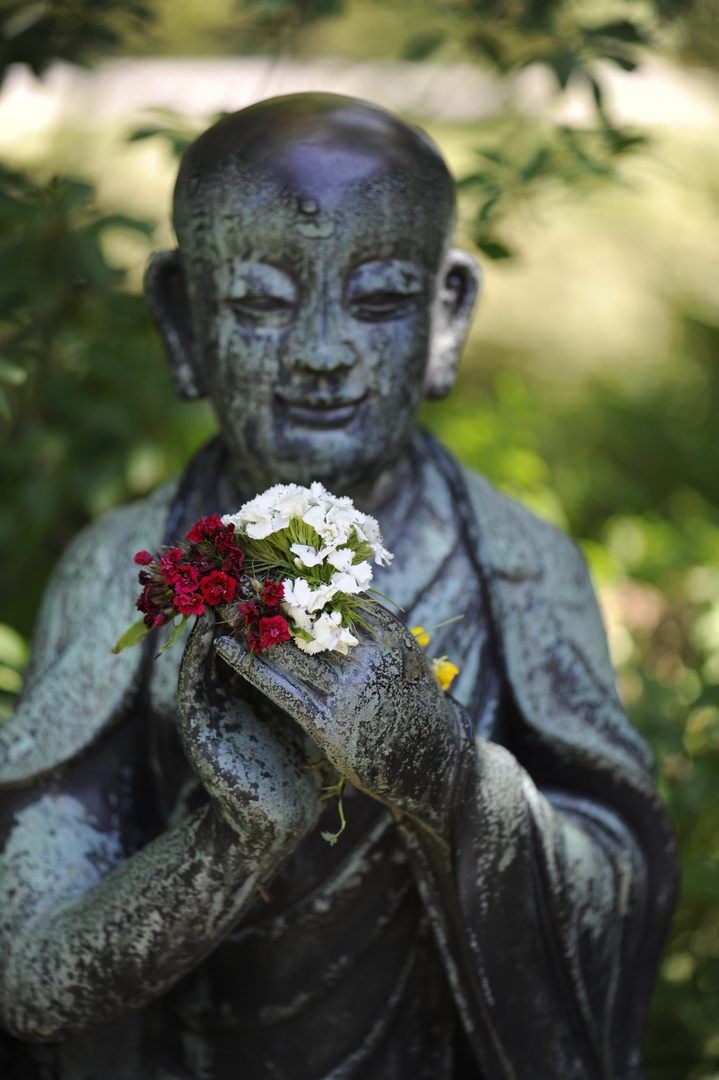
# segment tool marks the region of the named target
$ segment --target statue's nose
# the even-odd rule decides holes
[[[304,340],[295,344],[288,351],[288,365],[291,371],[301,371],[325,373],[351,369],[356,363],[358,358],[356,350],[351,343],[342,341],[334,342]]]
[[[359,358],[357,351],[351,342],[343,339],[340,328],[328,314],[321,309],[308,312],[308,316],[298,328],[288,344],[287,363],[290,371],[324,373],[348,370],[355,366]]]

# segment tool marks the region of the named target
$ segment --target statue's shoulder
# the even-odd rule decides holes
[[[136,620],[137,570],[132,557],[139,549],[155,550],[162,542],[178,483],[174,480],[143,499],[105,515],[78,534],[61,557],[45,593],[36,624],[31,655],[21,695],[13,715],[0,730],[0,787],[27,784],[81,753],[130,707],[142,669],[143,651],[139,646],[113,656],[112,647],[124,631]]]
[[[133,561],[134,553],[143,548],[153,550],[162,543],[167,519],[178,484],[174,479],[146,497],[107,513],[81,530],[68,545],[55,568],[42,602],[36,624],[31,661],[25,680],[31,682],[37,672],[61,655],[70,639],[84,632],[95,610],[101,606],[114,629],[137,617],[134,604],[137,593],[137,567]]]
[[[539,518],[519,502],[496,489],[489,481],[468,469],[461,470],[476,526],[473,542],[486,579],[508,676],[520,709],[529,725],[559,746],[585,749],[586,754],[613,761],[615,766],[649,773],[652,761],[644,743],[628,722],[618,697],[604,627],[585,558],[574,540],[554,525]]]
[[[562,582],[559,592],[553,594],[559,599],[568,599],[577,588],[583,592],[590,586],[584,558],[576,542],[562,529],[538,516],[515,498],[502,492],[483,476],[462,465],[461,471],[479,529],[483,560],[487,571],[513,581],[547,579],[553,590]]]

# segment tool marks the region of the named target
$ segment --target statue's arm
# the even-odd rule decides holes
[[[312,828],[320,811],[315,771],[303,771],[304,749],[299,731],[259,724],[252,710],[227,686],[215,685],[213,678],[213,618],[200,619],[187,645],[179,686],[180,734],[189,759],[208,795],[206,804],[144,846],[137,845],[157,824],[148,787],[151,782],[146,760],[146,739],[139,720],[122,722],[89,753],[46,782],[5,795],[6,838],[0,864],[0,1022],[13,1036],[32,1041],[58,1040],[113,1019],[163,993],[213,949],[255,899],[259,888]]]
[[[477,737],[464,755],[464,767],[455,771],[445,834],[427,828],[428,819],[400,818],[427,910],[431,916],[469,1038],[488,1078],[561,1075],[564,1080],[634,1080],[642,1075],[639,1048],[646,1009],[673,904],[676,876],[673,834],[655,792],[647,751],[628,724],[617,699],[602,626],[583,558],[569,538],[532,519],[521,509],[506,502],[507,528],[503,528],[500,514],[483,514],[496,531],[485,553],[493,611],[499,628],[509,691],[505,705],[516,756],[503,747]],[[524,528],[523,552],[513,546]],[[518,1016],[524,1035],[517,1039]]]
[[[249,857],[240,839],[210,804],[124,861],[115,835],[96,829],[86,806],[72,795],[44,795],[24,810],[8,837],[0,867],[0,1015],[3,1026],[16,1037],[30,1041],[55,1041],[111,1020],[161,994],[215,946],[253,897],[257,886],[271,870],[273,851]]]
[[[431,919],[467,1035],[488,1080],[558,1076],[565,1080],[633,1080],[641,1075],[639,1057],[641,1015],[654,970],[636,971],[649,896],[646,859],[637,838],[620,816],[598,801],[558,791],[541,791],[509,750],[478,738],[469,756],[451,816],[454,824],[445,838],[404,816],[399,819],[423,900]]]

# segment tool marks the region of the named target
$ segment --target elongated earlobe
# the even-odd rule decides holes
[[[151,258],[146,271],[144,281],[145,294],[154,320],[161,334],[176,391],[181,398],[192,400],[205,396],[205,387],[195,345],[189,314],[189,303],[182,261],[179,249],[156,252]]]
[[[427,398],[441,398],[448,394],[454,383],[461,349],[465,339],[481,282],[481,271],[475,259],[467,253],[454,249],[449,252],[440,276],[440,284],[436,295],[430,356],[425,379],[424,393]]]

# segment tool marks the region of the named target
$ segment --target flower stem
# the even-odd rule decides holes
[[[341,824],[339,830],[334,834],[327,831],[322,832],[322,838],[326,840],[331,846],[335,845],[339,837],[346,827],[346,821],[343,808],[343,794],[346,778],[341,776],[338,784],[322,789],[326,793],[320,796],[321,801],[337,794],[338,800],[338,808]]]

